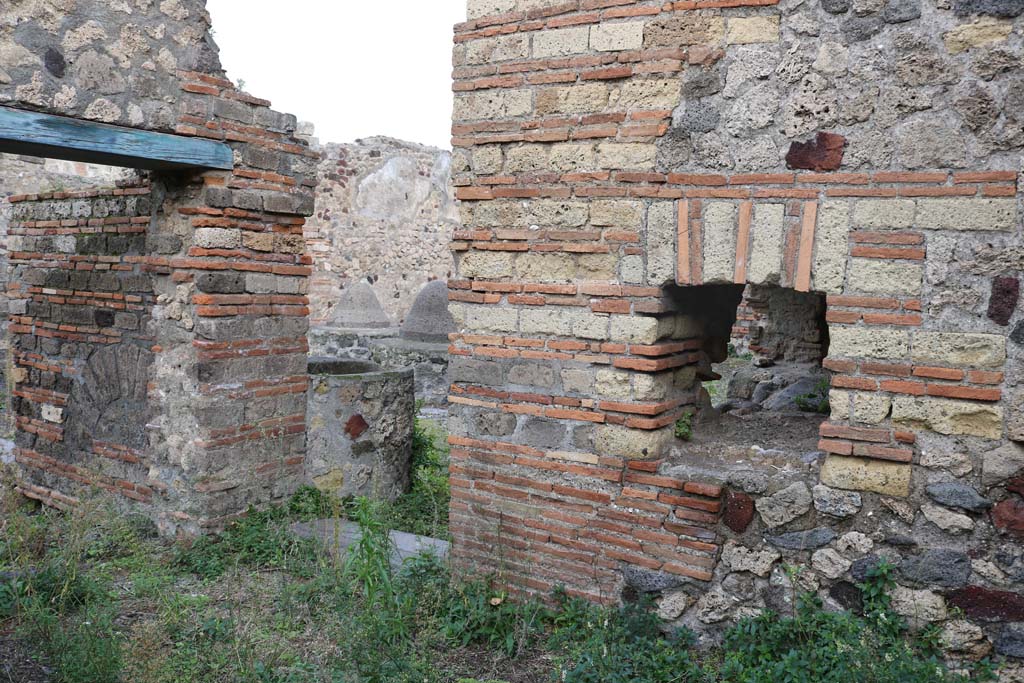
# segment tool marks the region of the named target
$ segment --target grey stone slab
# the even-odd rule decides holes
[[[14,464],[14,456],[15,442],[9,439],[0,439],[0,464]]]
[[[316,538],[335,556],[341,558],[348,547],[359,540],[362,534],[358,524],[349,521],[332,519],[324,519],[306,523],[296,523],[291,526],[291,532],[302,538]],[[405,560],[424,553],[430,553],[443,560],[448,557],[450,543],[446,541],[392,530],[390,534],[392,545],[391,563],[393,568],[398,569]]]
[[[622,569],[623,578],[628,586],[642,593],[651,593],[670,589],[685,584],[686,580],[680,576],[659,571],[654,571],[630,565],[624,565]]]
[[[970,577],[972,569],[970,559],[965,553],[950,549],[928,550],[920,555],[906,558],[900,566],[900,571],[904,578],[913,583],[924,586],[931,585],[937,585],[949,588],[956,588],[966,585]]]
[[[1024,659],[1024,624],[1018,623],[1014,624],[1008,624],[1003,627],[995,641],[995,647],[997,652],[1002,655],[1020,659]]]
[[[974,512],[981,512],[992,507],[992,502],[982,496],[971,486],[958,482],[930,484],[926,489],[927,495],[936,502],[942,505]]]

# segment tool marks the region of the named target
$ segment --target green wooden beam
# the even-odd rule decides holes
[[[0,106],[0,152],[153,170],[221,169],[228,170],[233,169],[233,152],[226,144],[210,140],[139,130]]]

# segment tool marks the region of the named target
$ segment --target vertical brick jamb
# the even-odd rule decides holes
[[[689,202],[681,199],[678,203],[677,255],[677,273],[676,282],[681,285],[687,285],[691,283],[692,275],[692,269],[690,249],[690,211]]]
[[[794,281],[794,288],[798,291],[807,292],[811,289],[812,267],[814,255],[815,233],[817,218],[817,202],[805,202],[803,206],[803,213],[796,270]]]
[[[158,359],[156,376],[161,385],[163,444],[172,463],[179,448],[188,455],[192,478],[176,507],[176,520],[187,533],[218,526],[251,506],[287,497],[302,481],[305,448],[306,373],[308,316],[308,279],[313,272],[302,233],[305,217],[312,214],[316,154],[294,135],[295,118],[269,110],[270,103],[241,93],[228,81],[200,74],[182,73],[187,108],[177,132],[214,138],[233,145],[236,164],[233,172],[205,172],[174,197],[173,214],[167,216],[169,231],[185,235],[182,249],[168,260],[171,281],[196,322],[191,340]],[[190,383],[176,382],[169,368],[183,366]]]
[[[739,229],[738,233],[735,260],[735,272],[734,283],[739,284],[746,284],[747,279],[748,257],[750,249],[750,236],[753,208],[753,203],[749,200],[741,203],[739,217]]]

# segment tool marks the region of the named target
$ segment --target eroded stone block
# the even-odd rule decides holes
[[[999,335],[961,333],[930,333],[918,332],[914,336],[911,358],[914,362],[929,365],[944,365],[964,367],[1002,368],[1006,361],[1006,338]]]
[[[905,464],[833,455],[827,458],[821,470],[821,480],[823,484],[835,488],[856,491],[867,491],[900,498],[907,497],[910,492],[911,466]]]
[[[893,411],[892,418],[895,423],[921,429],[926,429],[948,435],[968,435],[991,439],[1000,439],[1003,431],[1003,407],[980,403],[933,398],[923,398],[899,396],[893,399]]]

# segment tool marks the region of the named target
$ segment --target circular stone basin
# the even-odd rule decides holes
[[[310,382],[307,410],[307,453],[308,473],[316,487],[340,497],[365,496],[380,499],[393,500],[409,488],[413,433],[415,418],[415,384],[413,368],[389,370],[369,361],[331,358],[311,358],[308,363]]]

